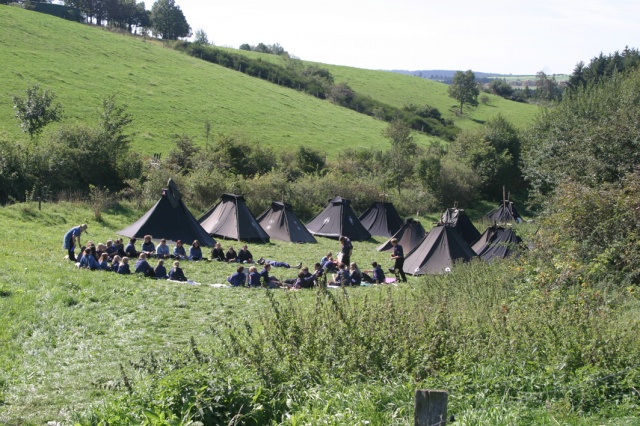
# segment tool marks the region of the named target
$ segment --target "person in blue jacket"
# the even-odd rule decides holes
[[[374,283],[380,284],[384,284],[386,279],[386,278],[382,269],[377,263],[378,262],[373,262],[372,265],[373,269],[374,268],[372,271],[372,278]]]
[[[262,258],[258,259],[257,263],[262,265],[269,264],[273,267],[276,267],[291,268],[291,267],[290,263],[266,259]],[[302,263],[300,263],[295,267],[299,270],[302,266]]]
[[[141,253],[136,263],[135,268],[135,273],[142,273],[146,277],[154,277],[154,271],[150,264],[149,264],[147,260],[147,256],[145,253]]]
[[[402,245],[399,244],[397,238],[392,238],[390,241],[393,247],[393,250],[390,257],[395,260],[394,267],[389,270],[393,273],[399,273],[402,282],[407,282],[407,278],[403,269],[404,261],[405,259]]]
[[[345,286],[351,285],[350,284],[350,275],[348,270],[345,264],[344,263],[340,263],[339,269],[337,274],[334,274],[333,277],[334,285]]]
[[[271,264],[267,263],[265,263],[263,269],[260,273],[260,277],[261,277],[264,283],[264,286],[268,288],[276,288],[280,287],[281,283],[280,282],[276,277],[268,275],[271,269]]]
[[[350,285],[355,286],[360,286],[363,278],[362,273],[355,262],[352,262],[349,269],[350,271]]]
[[[195,261],[199,260],[203,260],[202,253],[202,252],[199,241],[198,240],[194,240],[189,250],[189,260],[193,260]]]
[[[85,269],[96,270],[100,269],[100,265],[93,255],[90,248],[85,248],[84,254],[80,260],[78,266]]]
[[[131,274],[130,268],[128,262],[129,264],[129,258],[125,256],[125,257],[122,258],[122,262],[119,265],[117,273],[120,274],[124,274],[126,275]]]
[[[166,239],[162,238],[160,242],[156,248],[156,252],[155,253],[156,257],[161,259],[165,259],[170,257],[169,247],[166,242]]]
[[[116,272],[117,274],[119,266],[122,261],[122,259],[119,255],[115,255],[112,260],[112,262],[110,270],[112,272]]]
[[[68,259],[75,262],[76,261],[75,252],[75,247],[81,247],[81,243],[80,238],[82,232],[86,232],[87,228],[87,224],[83,224],[76,227],[71,228],[63,237],[63,248],[68,251]],[[82,255],[82,252],[79,254]]]
[[[257,268],[255,266],[251,266],[249,269],[248,283],[250,287],[260,287],[260,283],[261,275],[257,272]]]
[[[152,241],[152,236],[150,235],[145,235],[143,241],[143,243],[141,247],[141,253],[147,254],[147,258],[150,258],[155,255],[156,248],[154,243]]]
[[[100,267],[101,270],[108,271],[110,268],[108,263],[108,259],[109,257],[107,253],[106,252],[101,254],[99,263]]]
[[[244,285],[246,281],[246,276],[244,272],[244,266],[239,265],[241,266],[238,266],[237,271],[227,278],[227,280],[232,286],[236,287],[241,286],[239,287],[244,286]]]
[[[136,238],[130,238],[129,242],[125,247],[124,251],[126,256],[130,258],[130,259],[137,258],[139,254],[135,247],[135,244],[137,240]]]
[[[166,268],[164,265],[164,260],[159,260],[157,265],[154,271],[156,280],[157,279],[166,279],[168,278]]]
[[[186,282],[187,280],[186,276],[185,276],[183,271],[180,267],[180,262],[176,260],[173,264],[173,268],[170,270],[169,275],[169,280]]]
[[[176,245],[173,250],[173,256],[177,259],[183,260],[187,259],[186,253],[185,249],[181,240],[176,240]]]

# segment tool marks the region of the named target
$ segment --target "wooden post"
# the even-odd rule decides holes
[[[448,394],[446,391],[434,390],[415,390],[415,401],[414,424],[416,426],[445,426],[447,421],[447,408]]]

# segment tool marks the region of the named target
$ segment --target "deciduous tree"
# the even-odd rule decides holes
[[[163,39],[176,39],[180,37],[187,37],[191,35],[191,28],[179,6],[175,4],[175,0],[158,0],[153,5],[151,11],[152,29],[155,35]]]
[[[460,105],[460,114],[462,114],[464,104],[468,104],[474,106],[478,106],[478,100],[479,90],[475,78],[475,74],[470,70],[465,72],[457,71],[453,78],[453,82],[449,87],[448,92],[449,96],[459,101]]]
[[[26,98],[23,99],[17,96],[13,96],[15,115],[20,121],[20,126],[24,133],[28,133],[31,138],[40,133],[45,126],[51,122],[60,121],[62,113],[62,108],[60,104],[53,104],[55,98],[55,94],[49,90],[41,91],[38,84],[26,89]]]

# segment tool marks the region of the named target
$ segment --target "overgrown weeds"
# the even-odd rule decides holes
[[[623,413],[637,406],[637,384],[640,376],[638,322],[627,322],[617,289],[606,291],[576,286],[537,289],[528,282],[535,271],[523,266],[514,274],[514,262],[498,262],[492,266],[473,264],[446,276],[429,276],[413,287],[383,287],[334,290],[318,289],[313,293],[264,291],[270,306],[254,320],[240,320],[212,328],[212,338],[201,347],[192,337],[188,348],[178,357],[140,361],[132,364],[137,378],[130,398],[118,400],[84,418],[106,418],[128,410],[131,423],[141,419],[141,413],[152,409],[168,418],[196,420],[208,424],[263,424],[267,422],[294,424],[352,424],[351,419],[374,420],[379,424],[409,421],[411,388],[445,388],[452,394],[450,411],[465,420],[463,424],[479,424],[491,418],[497,424],[510,424],[516,419],[537,419],[556,409],[562,416],[592,415],[616,404],[624,406]],[[393,393],[385,384],[397,385],[405,399],[390,402],[399,412],[388,405],[362,401],[362,395],[374,387]],[[338,395],[346,396],[353,404],[334,404]]]

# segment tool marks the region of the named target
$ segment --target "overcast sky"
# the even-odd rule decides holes
[[[304,60],[372,69],[439,69],[521,74],[535,74],[538,70],[551,74],[570,73],[580,59],[586,63],[601,52],[606,54],[629,47],[640,48],[640,0],[543,0],[527,1],[490,0],[483,2],[468,0],[368,0],[364,1],[344,0],[307,1],[301,0],[242,0],[222,1],[200,0],[176,0],[194,31],[202,28],[215,45],[238,48],[241,44],[278,43],[292,55]]]

